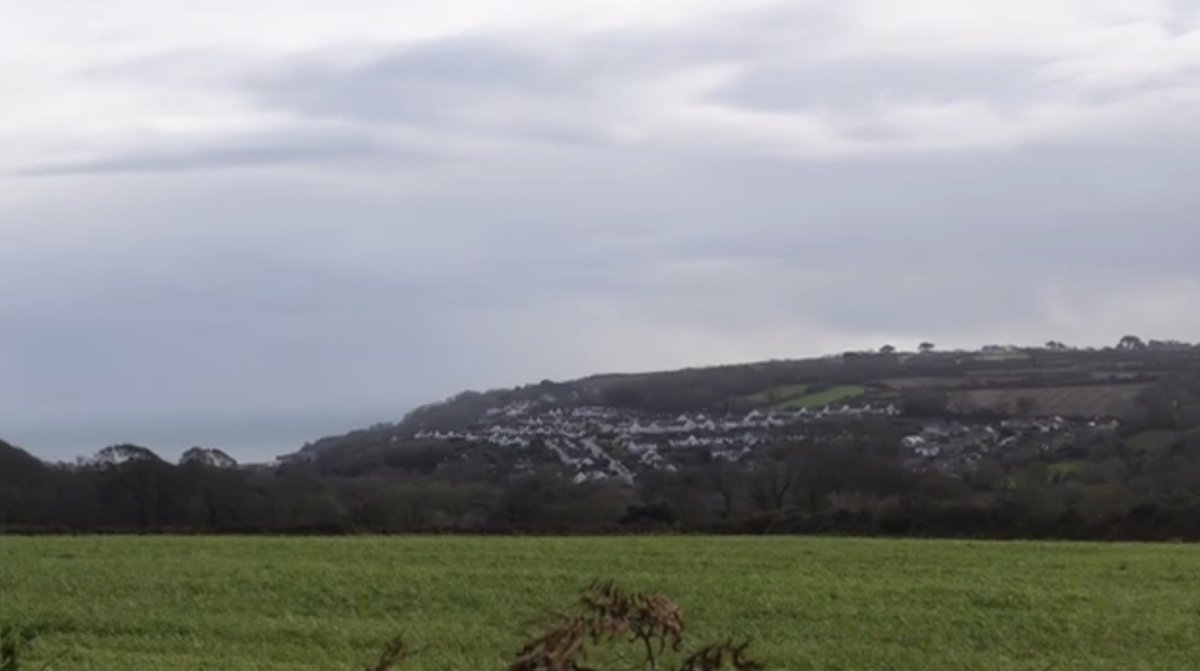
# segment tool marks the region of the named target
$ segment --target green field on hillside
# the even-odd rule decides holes
[[[428,671],[501,669],[538,616],[569,604],[580,587],[597,578],[613,578],[634,587],[662,590],[683,604],[693,642],[736,636],[752,637],[757,654],[773,669],[945,670],[980,669],[1189,669],[1200,665],[1200,548],[1183,545],[1125,545],[773,538],[311,538],[12,538],[0,538],[0,623],[29,624],[42,630],[33,661],[69,649],[55,670],[351,670],[364,668],[382,643],[400,631],[420,650],[403,668]]]
[[[780,403],[776,407],[783,409],[818,408],[824,407],[837,402],[860,396],[866,391],[862,386],[854,385],[839,385],[824,390],[811,393]]]
[[[804,395],[807,391],[810,385],[804,384],[787,385],[775,386],[762,391],[755,394],[744,397],[740,400],[755,405],[772,405],[781,403],[798,397]]]

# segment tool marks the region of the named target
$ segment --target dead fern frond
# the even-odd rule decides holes
[[[644,649],[644,669],[660,671],[665,653],[681,653],[684,634],[684,615],[679,605],[664,595],[626,590],[610,582],[597,582],[586,588],[581,596],[579,613],[557,615],[542,634],[531,640],[517,653],[507,671],[600,671],[584,665],[590,646],[613,643],[640,643]],[[678,671],[761,671],[766,667],[746,656],[749,643],[737,644],[731,641],[703,648],[684,660]],[[378,662],[364,671],[391,671],[408,656],[409,650],[400,636],[387,645]]]
[[[385,646],[378,661],[372,666],[367,667],[364,671],[391,671],[397,667],[408,655],[408,649],[404,641],[402,636],[397,636]]]
[[[610,582],[596,582],[585,589],[581,597],[582,615],[559,617],[554,626],[523,648],[509,667],[509,671],[587,671],[582,662],[587,657],[587,645],[619,641],[640,642],[645,649],[645,666],[652,671],[658,671],[660,658],[667,650],[678,651],[682,645],[684,622],[682,610],[675,602],[663,595],[625,590]]]
[[[718,671],[722,669],[732,669],[736,671],[761,671],[765,668],[762,664],[747,657],[746,652],[749,646],[749,641],[738,645],[730,641],[706,647],[686,659],[680,667],[680,671]]]
[[[611,582],[596,582],[585,590],[582,599],[584,608],[592,614],[597,635],[615,639],[628,636],[632,641],[641,641],[646,651],[646,667],[653,670],[658,668],[658,659],[669,647],[673,652],[681,649],[684,630],[684,615],[679,605],[664,595],[624,590]]]
[[[19,671],[23,668],[21,661],[25,654],[38,636],[37,632],[31,628],[21,628],[9,625],[0,627],[0,671]]]
[[[596,642],[597,636],[592,621],[583,616],[569,617],[563,616],[557,625],[523,647],[509,667],[509,671],[594,671],[580,665],[586,657],[586,646],[589,641]]]

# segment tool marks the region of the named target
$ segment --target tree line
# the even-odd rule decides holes
[[[895,447],[894,428],[880,426],[803,442],[779,442],[736,464],[698,455],[676,471],[645,472],[632,487],[613,480],[574,484],[565,469],[535,447],[520,456],[481,444],[414,444],[326,453],[306,462],[269,468],[231,469],[196,463],[176,465],[148,457],[118,462],[51,467],[7,446],[0,450],[0,528],[10,532],[343,533],[455,532],[460,533],[816,533],[861,535],[1109,539],[1200,539],[1200,433],[1166,431],[1167,441],[1151,450],[1139,448],[1133,436],[1091,437],[1050,456],[1032,448],[987,458],[966,474],[915,471]]]

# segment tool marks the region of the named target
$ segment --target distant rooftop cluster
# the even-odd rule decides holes
[[[657,414],[607,407],[585,406],[572,409],[542,408],[529,400],[488,409],[480,421],[469,426],[446,430],[420,430],[411,437],[418,440],[481,442],[519,448],[542,446],[556,454],[562,463],[577,470],[576,481],[615,477],[632,483],[638,471],[650,469],[677,470],[673,452],[703,450],[715,460],[738,461],[758,445],[803,434],[804,425],[827,421],[895,417],[900,411],[894,404],[833,405],[816,409],[800,408],[793,410],[755,409],[745,413],[708,414],[704,413]]]

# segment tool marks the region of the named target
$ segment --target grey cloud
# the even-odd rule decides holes
[[[774,112],[820,115],[823,126],[807,140],[792,140],[817,151],[824,139],[832,151],[855,152],[893,147],[938,150],[1044,141],[1042,134],[1070,136],[1074,129],[1058,126],[1053,110],[1060,105],[1131,132],[1149,133],[1158,126],[1154,119],[1116,121],[1130,95],[1147,104],[1164,85],[1183,86],[1194,79],[1185,71],[1163,71],[1123,87],[1065,85],[1062,80],[1080,64],[1026,55],[982,54],[951,63],[917,57],[868,58],[836,53],[837,36],[854,31],[844,16],[830,7],[788,7],[735,14],[718,23],[693,23],[653,30],[596,32],[561,44],[546,39],[468,35],[400,46],[364,64],[340,65],[338,55],[317,53],[243,85],[263,106],[317,118],[412,127],[439,132],[468,131],[514,140],[569,144],[621,144],[625,129],[647,126],[649,140],[674,133],[671,117],[661,121],[642,108],[644,95],[684,71],[707,66],[732,66],[741,72],[706,98],[673,101],[689,109],[711,105],[735,117],[700,122],[688,144],[706,147],[706,134],[721,135],[723,126],[736,139],[755,119],[737,113]],[[937,142],[937,105],[946,105],[961,127]],[[750,131],[745,142],[756,151],[775,151],[769,139]],[[915,117],[892,118],[895,106],[918,105]],[[781,137],[778,152],[805,152]],[[758,120],[786,128],[787,116]],[[721,154],[737,153],[738,140],[729,149],[717,141]],[[927,119],[922,107],[934,107]]]
[[[285,67],[276,74],[247,82],[247,90],[265,106],[317,118],[349,120],[367,124],[402,125],[441,131],[493,132],[509,137],[566,144],[595,142],[602,134],[589,114],[589,100],[601,94],[597,64],[574,62],[512,43],[480,38],[450,38],[401,48],[363,65],[343,67],[324,62],[319,55]]]
[[[604,142],[609,138],[603,115],[595,116],[626,85],[665,76],[682,67],[756,60],[798,40],[820,41],[823,29],[836,21],[835,13],[811,8],[773,9],[734,13],[717,23],[707,20],[660,28],[595,31],[563,43],[532,36],[465,35],[397,46],[388,53],[363,63],[345,66],[337,53],[314,53],[242,83],[245,90],[267,107],[323,118],[337,118],[377,124],[405,124],[439,129],[466,128],[499,131],[513,136],[566,144]]]
[[[564,39],[545,35],[476,33],[398,44],[365,61],[349,61],[339,49],[319,50],[268,66],[262,59],[242,68],[251,73],[240,76],[235,55],[210,48],[177,49],[80,73],[85,78],[167,81],[190,78],[229,89],[270,111],[281,111],[309,121],[358,124],[366,137],[317,141],[299,135],[263,145],[235,137],[214,149],[190,147],[138,148],[88,161],[32,167],[27,174],[179,170],[299,163],[324,163],[362,157],[381,147],[371,128],[385,126],[425,135],[416,154],[459,155],[461,148],[494,140],[572,145],[615,144],[626,126],[639,127],[639,93],[626,102],[622,97],[632,84],[651,88],[684,69],[710,65],[734,65],[744,71],[705,101],[737,111],[816,112],[830,116],[829,134],[838,135],[842,147],[900,145],[914,129],[887,117],[889,104],[977,103],[1019,126],[1029,104],[1058,102],[1062,76],[1054,67],[1077,65],[992,53],[949,63],[920,58],[858,58],[849,53],[837,56],[839,41],[859,29],[849,21],[853,12],[818,4],[735,11],[723,16],[651,28],[594,31]],[[1074,91],[1080,106],[1112,104],[1132,94],[1150,96],[1167,84],[1182,86],[1195,79],[1190,73],[1174,71],[1122,87]],[[1182,30],[1187,18],[1182,4],[1163,16],[1163,31]],[[988,138],[973,138],[965,143],[970,147]]]
[[[1170,7],[1171,11],[1166,18],[1163,27],[1172,37],[1178,37],[1196,29],[1200,29],[1200,9],[1197,9],[1191,0],[1171,0]]]
[[[1032,98],[1039,85],[1033,76],[1036,62],[1020,59],[1001,59],[993,57],[958,63],[935,63],[899,60],[855,60],[828,62],[785,63],[768,63],[752,68],[718,94],[718,99],[754,108],[775,111],[795,111],[807,109],[846,109],[861,110],[885,102],[908,101],[945,102],[966,99],[987,99],[1005,103],[1022,102]]]
[[[29,166],[15,172],[19,176],[42,177],[111,173],[174,172],[296,164],[317,161],[351,160],[377,157],[385,153],[378,143],[363,137],[314,138],[307,134],[298,133],[273,139],[258,137],[239,141],[221,137],[214,146],[192,147],[182,146],[157,149],[135,149],[90,160]],[[425,154],[413,152],[412,157],[427,158]]]
[[[252,88],[269,103],[314,114],[370,121],[421,123],[437,122],[455,113],[456,107],[483,98],[515,90],[529,93],[546,92],[570,84],[571,80],[541,59],[489,40],[459,38],[442,40],[401,49],[392,54],[360,66],[340,67],[319,61],[289,66],[275,78],[251,83]]]

